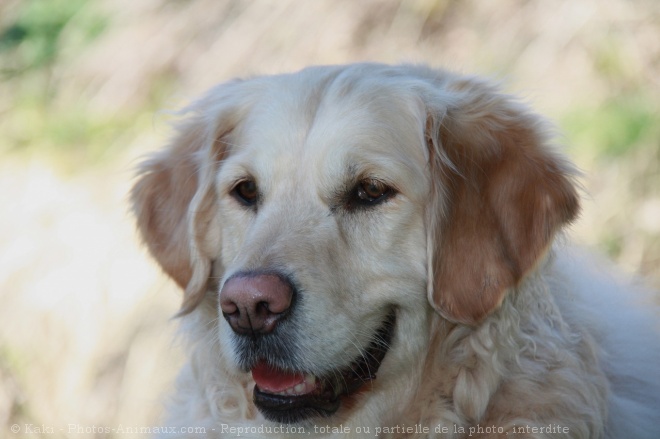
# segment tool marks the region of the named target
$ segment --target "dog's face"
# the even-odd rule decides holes
[[[341,83],[328,86],[331,95],[320,101],[318,85],[301,90],[295,77],[286,77],[259,98],[271,105],[261,105],[240,123],[229,137],[231,151],[217,173],[215,188],[222,231],[220,261],[225,270],[220,295],[221,303],[234,292],[227,280],[243,279],[234,289],[258,288],[250,283],[268,273],[278,274],[271,282],[288,283],[291,304],[272,330],[257,335],[232,331],[228,323],[219,327],[224,350],[232,351],[237,365],[246,370],[259,370],[264,362],[273,367],[268,381],[254,374],[260,388],[255,402],[262,404],[266,415],[279,421],[294,420],[316,413],[330,414],[338,408],[340,395],[357,390],[380,368],[379,351],[383,353],[392,342],[401,348],[388,355],[405,364],[405,358],[423,349],[423,337],[399,339],[395,330],[419,334],[426,319],[425,307],[426,271],[425,200],[429,190],[429,180],[424,178],[428,154],[424,149],[422,127],[415,124],[424,108],[388,110],[387,103],[399,98],[391,92],[377,95],[343,94],[331,89],[349,86]],[[248,299],[239,305],[257,327]],[[305,388],[290,392],[305,378],[308,382]]]
[[[577,200],[565,165],[545,148],[537,120],[483,84],[424,69],[367,65],[350,67],[309,69],[297,74],[255,79],[223,85],[194,106],[194,114],[171,147],[148,163],[133,193],[140,228],[151,250],[166,271],[186,290],[183,312],[189,312],[207,296],[217,298],[219,342],[236,369],[254,376],[254,402],[265,417],[278,422],[295,422],[316,416],[332,416],[358,394],[363,401],[385,384],[412,373],[411,364],[421,364],[428,345],[430,321],[438,315],[457,323],[476,324],[498,307],[505,295],[540,258],[557,228],[575,216]]]

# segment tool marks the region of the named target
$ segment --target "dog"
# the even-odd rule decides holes
[[[578,171],[553,145],[548,124],[519,101],[482,79],[414,65],[359,64],[308,68],[296,73],[236,80],[218,86],[187,108],[171,143],[143,163],[131,195],[139,233],[162,269],[185,291],[179,316],[189,358],[170,404],[167,425],[181,437],[288,437],[487,438],[657,438],[660,434],[660,350],[654,312],[631,305],[633,286],[619,281],[569,244],[563,231],[579,215]]]

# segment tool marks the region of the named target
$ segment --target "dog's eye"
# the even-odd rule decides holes
[[[377,179],[366,179],[361,181],[356,185],[355,196],[359,204],[366,205],[373,205],[384,201],[393,195],[394,191],[393,189]]]
[[[247,206],[251,206],[256,204],[258,196],[258,189],[255,181],[251,180],[243,180],[237,184],[231,192],[234,197],[241,202]]]

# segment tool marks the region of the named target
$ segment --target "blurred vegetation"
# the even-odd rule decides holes
[[[29,71],[53,66],[61,56],[65,48],[70,53],[89,43],[102,32],[107,24],[107,19],[90,8],[86,8],[87,0],[28,0],[15,7],[17,10],[10,23],[6,24],[0,37],[0,51],[7,65],[3,65],[2,74],[10,77],[27,73]]]
[[[97,140],[103,138],[103,129],[114,130],[114,121],[102,121],[87,114],[84,108],[67,108],[63,111],[54,107],[52,100],[57,93],[58,78],[57,65],[69,62],[71,57],[91,43],[104,29],[107,24],[107,19],[90,8],[91,3],[84,0],[28,0],[4,5],[4,21],[0,36],[0,77],[8,86],[10,111],[5,114],[4,132],[5,140],[2,145],[4,152],[52,153],[69,160],[80,162],[80,154],[85,156],[85,162],[102,154],[109,146]]]
[[[597,158],[601,160],[607,160],[624,158],[636,149],[643,148],[651,148],[654,142],[660,138],[660,121],[658,117],[658,110],[656,102],[652,102],[647,95],[631,94],[613,97],[598,106],[584,106],[580,108],[572,108],[562,118],[562,126],[570,137],[572,149],[579,148]]]
[[[216,83],[238,76],[296,70],[307,65],[360,61],[417,62],[499,78],[557,124],[569,154],[585,172],[584,214],[572,232],[579,241],[606,253],[628,272],[644,275],[653,286],[660,287],[660,4],[654,0],[461,1],[451,0],[321,0],[315,1],[165,0],[1,0],[0,5],[0,205],[4,206],[0,221],[0,437],[24,437],[6,432],[13,423],[104,425],[149,425],[157,422],[163,390],[167,388],[178,365],[178,349],[170,344],[173,329],[168,320],[177,308],[178,292],[159,272],[136,241],[126,199],[137,158],[161,145],[168,132],[162,110],[174,110]],[[71,437],[58,429],[53,437]]]
[[[42,156],[66,174],[113,160],[130,143],[125,140],[135,135],[136,119],[141,114],[156,110],[161,101],[148,100],[141,103],[140,108],[128,108],[120,112],[106,112],[99,108],[91,108],[85,97],[85,84],[71,84],[77,79],[65,67],[76,63],[82,53],[86,53],[113,22],[113,14],[103,10],[101,2],[86,0],[24,0],[0,4],[0,16],[5,17],[0,23],[0,80],[3,84],[4,99],[0,98],[3,138],[0,142],[0,153]],[[164,75],[149,86],[160,97],[159,89],[168,81]],[[113,65],[112,59],[105,59],[107,69],[123,68],[119,65]]]

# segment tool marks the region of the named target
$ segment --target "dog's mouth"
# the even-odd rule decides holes
[[[329,417],[339,409],[342,397],[351,395],[376,378],[376,374],[389,348],[394,331],[396,316],[392,310],[375,334],[366,351],[346,368],[322,377],[300,371],[286,371],[271,366],[263,360],[251,369],[255,385],[253,397],[255,405],[268,420],[283,423],[295,423],[314,416]]]

